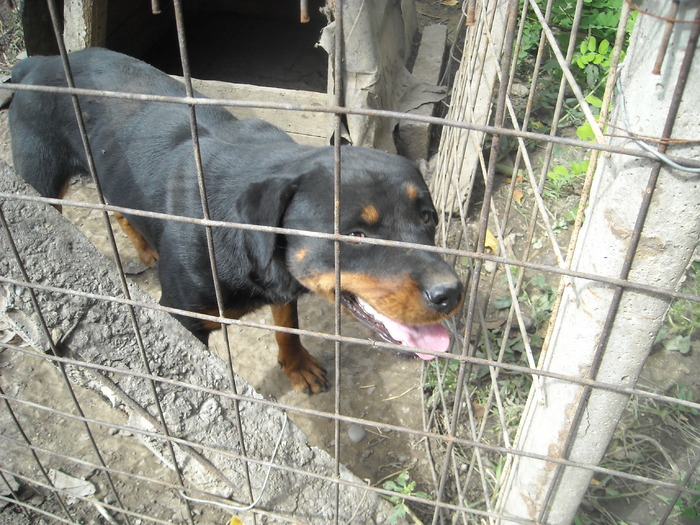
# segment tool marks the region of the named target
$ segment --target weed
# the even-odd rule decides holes
[[[694,494],[684,493],[676,502],[674,506],[674,510],[671,515],[673,517],[677,517],[681,516],[687,520],[700,523],[700,497]],[[667,506],[672,500],[666,496],[658,495],[659,499]],[[700,490],[700,483],[696,483],[695,486],[689,487],[694,490]]]
[[[610,67],[612,50],[610,43],[607,39],[603,39],[598,42],[594,36],[589,36],[581,42],[578,53],[573,58],[573,63],[577,65],[584,73],[585,83],[589,90],[594,90],[599,84],[602,76],[607,76]]]
[[[558,165],[552,168],[547,174],[547,178],[543,192],[543,196],[547,198],[558,199],[574,193],[580,186],[582,181],[586,174],[589,164],[589,160],[584,160],[580,162],[573,161],[566,165]]]
[[[659,332],[656,339],[656,344],[660,344],[669,351],[676,351],[686,355],[692,350],[693,344],[697,344],[696,340],[700,334],[700,303],[682,299],[674,302],[669,309],[666,320]],[[695,261],[691,266],[688,273],[688,280],[685,287],[692,293],[700,295],[700,261]]]
[[[572,70],[577,83],[589,92],[587,99],[590,105],[602,95],[603,82],[609,71],[612,48],[621,14],[623,0],[584,0],[578,30],[581,37],[573,62],[576,66]],[[567,48],[573,25],[576,3],[570,0],[553,0],[549,25],[561,49]],[[518,57],[522,77],[528,76],[539,43],[541,24],[530,10],[523,26],[523,36]],[[543,81],[544,91],[538,95],[542,109],[551,109],[556,99],[559,83],[562,77],[561,68],[553,56],[545,56],[540,74]],[[576,110],[577,102],[573,101],[565,101],[567,115],[564,120],[581,121],[582,113]],[[631,16],[626,29],[628,39],[631,33],[636,16]],[[537,2],[544,13],[545,0],[538,0]]]
[[[437,406],[441,391],[451,397],[456,392],[459,370],[459,362],[455,360],[450,359],[448,360],[434,360],[428,370],[424,387],[425,391],[430,393],[425,404],[429,407]]]
[[[678,500],[674,507],[682,517],[700,523],[700,496],[686,493]],[[700,490],[700,483],[697,483],[693,488],[695,491]]]
[[[697,426],[697,410],[674,404],[661,403],[646,397],[632,395],[606,454],[601,463],[601,467],[654,479],[679,479],[682,469],[677,463],[680,451],[695,451],[700,441],[700,433]],[[609,509],[605,502],[612,500],[635,500],[629,502],[630,508],[644,500],[653,505],[650,495],[668,505],[671,500],[659,493],[657,488],[609,474],[603,474],[594,478],[575,522],[583,525],[589,523],[618,525],[624,522]],[[682,515],[691,519],[698,519],[693,513],[699,511],[700,497],[686,493],[676,503],[672,518]],[[689,388],[683,385],[677,385],[670,391],[679,399],[693,399]]]
[[[417,522],[417,518],[406,504],[405,500],[402,496],[413,496],[428,499],[429,495],[422,491],[415,490],[416,482],[411,480],[408,470],[403,470],[394,479],[384,482],[383,487],[385,489],[397,493],[397,495],[388,497],[390,502],[394,504],[394,509],[389,518],[390,523],[395,523],[408,514]]]

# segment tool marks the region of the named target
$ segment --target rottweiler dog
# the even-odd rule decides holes
[[[454,314],[462,302],[463,287],[453,268],[434,253],[413,249],[369,245],[356,240],[365,237],[433,245],[437,216],[427,188],[417,167],[405,158],[366,148],[345,146],[341,149],[340,230],[348,239],[340,244],[340,301],[356,317],[390,342],[444,353],[449,345],[449,335],[440,322]],[[205,187],[211,220],[332,233],[334,221],[334,148],[297,145],[285,132],[259,119],[236,119],[223,107],[199,105],[196,112]],[[187,105],[80,95],[79,99],[100,183],[108,204],[193,218],[203,217]],[[218,226],[211,232],[226,317],[235,318],[270,304],[277,326],[298,328],[296,300],[308,290],[335,300],[334,242],[326,239]],[[14,169],[43,196],[61,198],[72,174],[88,172],[87,159],[69,94],[16,91],[9,111]],[[219,315],[204,228],[196,224],[126,215],[117,218],[147,266],[157,265],[163,305],[200,313]],[[93,48],[70,53],[69,62],[77,88],[184,97],[184,84],[139,60],[104,49]],[[324,367],[302,345],[298,335],[277,331],[278,359],[295,389],[313,394],[329,388]],[[32,57],[19,62],[12,71],[12,83],[51,86],[67,86],[60,57]],[[221,324],[179,315],[179,320],[203,342]],[[427,360],[435,355],[417,354]]]

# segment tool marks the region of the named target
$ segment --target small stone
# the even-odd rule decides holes
[[[358,425],[351,425],[348,429],[347,434],[351,441],[355,443],[358,443],[363,440],[366,435],[366,431],[362,427]]]

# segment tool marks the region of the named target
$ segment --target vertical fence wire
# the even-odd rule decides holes
[[[345,104],[343,85],[344,78],[343,72],[345,45],[343,15],[343,0],[334,4],[335,31],[334,35],[333,70],[334,104],[339,107]],[[333,167],[333,231],[335,235],[340,235],[341,205],[342,157],[342,120],[340,114],[334,114],[333,147],[334,160]],[[334,334],[337,338],[342,334],[341,317],[341,243],[336,239],[333,244],[334,270]],[[340,414],[341,408],[341,342],[336,339],[334,346],[335,367],[334,402],[333,408],[336,416]],[[340,420],[336,419],[333,426],[334,436],[334,475],[336,479],[340,479],[340,456],[341,452],[340,429]],[[340,491],[340,484],[336,482],[334,486],[335,490],[335,504],[334,523],[338,525],[339,521]]]
[[[206,220],[210,219],[209,204],[202,161],[195,105],[189,105],[189,120],[198,187],[202,211],[202,217]],[[183,73],[186,95],[190,98],[194,98],[188,55],[184,23],[182,1],[174,0],[175,18],[179,50]],[[222,320],[226,317],[214,246],[212,227],[205,227],[206,241],[218,313]],[[233,363],[232,351],[228,334],[228,329],[222,329],[225,350],[228,358],[228,365],[230,388],[234,394],[238,394]],[[247,457],[245,440],[239,403],[236,399],[234,403],[234,414],[242,456]],[[255,502],[252,486],[248,462],[244,460],[243,467],[248,499],[251,506]]]

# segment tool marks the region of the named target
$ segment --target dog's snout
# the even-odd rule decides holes
[[[445,278],[425,289],[425,295],[428,303],[434,310],[447,315],[451,314],[460,303],[462,299],[463,285],[455,276],[451,278]]]

